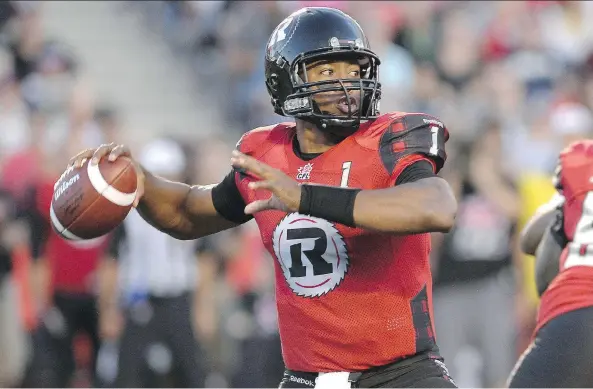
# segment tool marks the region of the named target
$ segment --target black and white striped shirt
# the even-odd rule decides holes
[[[119,263],[119,287],[122,297],[133,295],[149,295],[159,297],[174,297],[194,290],[197,285],[198,270],[197,257],[205,248],[204,240],[184,241],[176,239],[156,229],[149,224],[133,209],[114,234],[111,246],[110,253]]]

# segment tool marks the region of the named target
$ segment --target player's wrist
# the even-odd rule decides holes
[[[360,191],[360,189],[345,188],[328,186],[303,184],[301,186],[301,196],[299,208],[299,213],[321,218],[355,228],[354,217],[354,205],[356,197]]]

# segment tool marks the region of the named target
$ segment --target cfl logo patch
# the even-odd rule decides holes
[[[312,162],[305,165],[305,166],[298,168],[298,172],[296,178],[298,180],[309,180],[313,166]]]

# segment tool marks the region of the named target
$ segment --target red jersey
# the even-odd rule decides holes
[[[399,236],[353,228],[310,216],[273,210],[255,213],[263,243],[275,260],[277,310],[284,361],[288,369],[309,372],[360,371],[387,364],[404,357],[436,349],[432,319],[431,274],[429,264],[430,234]],[[329,150],[308,161],[301,159],[295,151],[295,123],[285,123],[257,129],[245,134],[238,145],[240,151],[284,172],[300,182],[366,189],[388,188],[395,185],[398,175],[413,162],[424,159],[430,161],[437,172],[443,165],[446,158],[444,146],[449,134],[439,119],[423,114],[391,113],[361,125],[359,130]],[[243,200],[248,203],[270,196],[268,191],[254,191],[248,188],[251,177],[236,172],[235,179]]]
[[[51,228],[49,211],[54,189],[54,181],[46,180],[37,184],[36,197],[36,204],[37,210],[46,225],[47,236],[44,242],[41,255],[47,260],[51,274],[51,286],[54,291],[82,294],[94,294],[96,287],[96,272],[99,261],[108,247],[108,237],[104,236],[96,239],[81,241],[71,241],[63,239]]]
[[[559,168],[557,172],[557,185],[564,198],[561,208],[562,213],[561,228],[565,236],[567,243],[561,255],[559,273],[550,284],[542,296],[538,317],[536,332],[552,319],[566,312],[593,306],[593,179],[593,141],[583,141],[573,144],[561,153]]]

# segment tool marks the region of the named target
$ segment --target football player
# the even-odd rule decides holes
[[[523,232],[522,247],[525,252],[536,256],[536,283],[541,300],[533,341],[518,361],[509,379],[509,387],[593,387],[593,372],[588,363],[593,354],[593,274],[593,183],[593,140],[575,142],[561,153],[555,179],[555,183],[558,193],[551,201],[540,209],[528,224]]]
[[[430,232],[446,232],[453,226],[457,201],[447,183],[436,175],[446,161],[445,143],[450,135],[441,120],[425,114],[396,112],[380,115],[379,58],[373,53],[359,24],[343,12],[329,8],[316,7],[300,9],[282,21],[270,36],[265,56],[265,78],[274,111],[296,120],[249,131],[241,139],[231,157],[232,171],[218,185],[189,186],[160,179],[137,165],[141,193],[135,205],[144,218],[156,228],[180,239],[195,239],[256,219],[263,243],[275,259],[277,308],[284,361],[287,369],[280,387],[328,387],[332,388],[388,386],[455,387],[439,355],[432,322],[431,277],[429,266]],[[78,167],[86,157],[92,162],[131,155],[125,146],[106,145],[82,152],[70,162]]]

